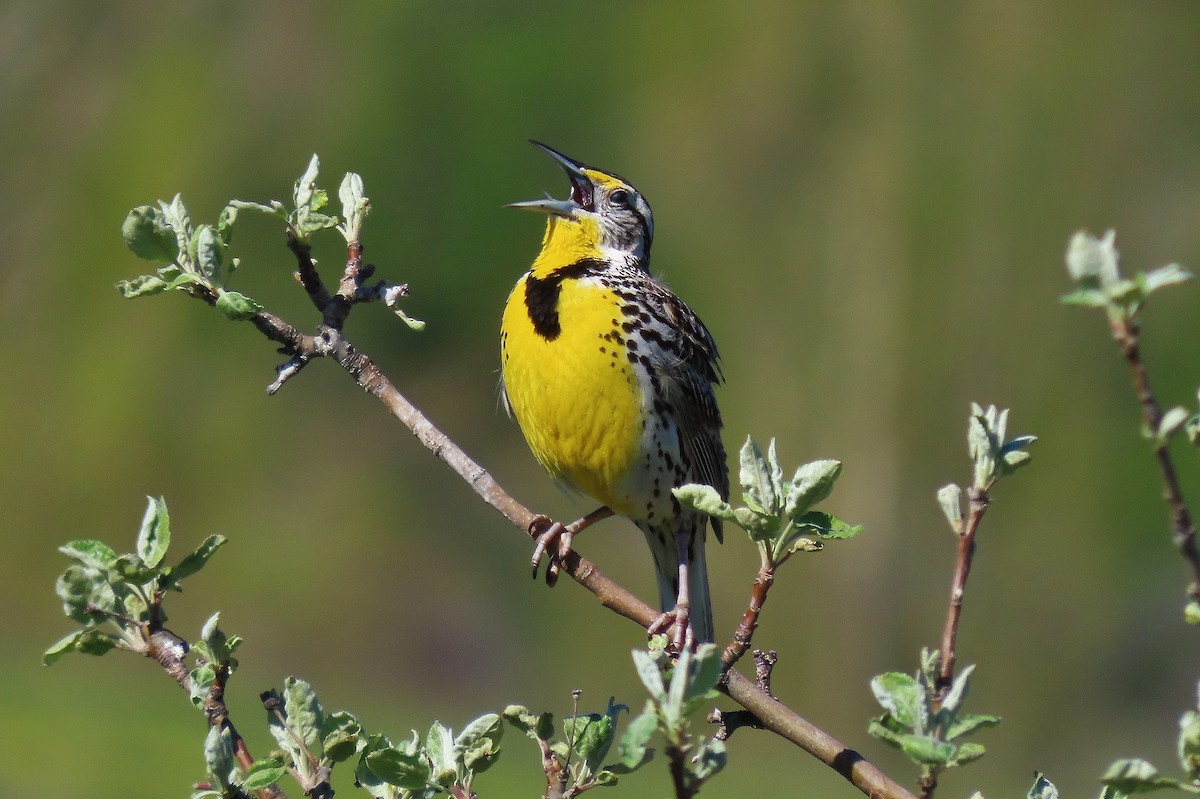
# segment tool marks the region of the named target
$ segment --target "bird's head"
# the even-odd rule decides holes
[[[653,237],[653,220],[650,207],[642,195],[630,184],[619,176],[581,163],[540,142],[532,141],[534,145],[546,153],[564,169],[570,181],[571,189],[569,198],[561,200],[550,198],[513,203],[508,206],[550,214],[544,249],[552,246],[584,251],[593,250],[589,257],[635,262],[644,266],[648,259]]]

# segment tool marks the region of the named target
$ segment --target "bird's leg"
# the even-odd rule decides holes
[[[695,635],[690,623],[689,566],[690,533],[676,533],[676,540],[678,559],[678,590],[675,608],[662,614],[648,627],[648,634],[652,636],[664,632],[668,634],[670,643],[676,652],[682,652],[695,646]]]
[[[536,537],[536,544],[531,560],[532,574],[536,578],[543,554],[547,556],[547,566],[545,578],[548,585],[552,586],[556,583],[562,564],[572,551],[573,537],[594,523],[612,516],[614,512],[606,506],[603,506],[566,526],[547,517],[539,515],[530,526]]]

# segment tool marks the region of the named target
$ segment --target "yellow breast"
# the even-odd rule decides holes
[[[508,299],[502,323],[502,371],[508,402],[533,453],[552,476],[575,487],[621,514],[632,515],[638,511],[626,485],[640,455],[646,413],[639,382],[626,354],[619,299],[593,277],[564,279],[557,287],[555,312],[558,331],[551,337],[535,327],[527,295],[537,279],[527,275],[520,280]]]

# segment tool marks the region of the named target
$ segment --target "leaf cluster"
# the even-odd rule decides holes
[[[1104,785],[1116,793],[1110,795],[1115,798],[1137,793],[1147,793],[1165,789],[1182,791],[1200,795],[1200,699],[1196,709],[1187,710],[1180,719],[1180,730],[1177,742],[1177,753],[1183,776],[1178,778],[1162,775],[1157,768],[1144,759],[1136,758],[1115,760],[1108,768],[1102,777]]]
[[[1065,259],[1069,276],[1075,284],[1075,290],[1060,299],[1064,304],[1105,309],[1111,320],[1133,321],[1151,293],[1167,286],[1176,285],[1192,279],[1192,273],[1177,264],[1170,264],[1148,272],[1138,272],[1131,278],[1124,277],[1120,271],[1119,254],[1115,247],[1115,231],[1110,230],[1100,239],[1085,231],[1078,231],[1070,241]]]
[[[923,649],[920,667],[914,675],[892,672],[876,676],[871,682],[872,691],[885,712],[871,721],[868,730],[872,736],[900,750],[926,773],[966,764],[982,757],[985,752],[983,745],[962,739],[978,730],[997,725],[1001,718],[991,715],[966,713],[963,709],[975,667],[970,665],[961,671],[939,701],[935,685],[940,658],[938,653]]]
[[[816,460],[798,467],[790,480],[786,479],[778,460],[774,438],[770,443],[765,456],[757,443],[748,437],[740,452],[739,479],[744,507],[733,508],[711,485],[689,484],[673,489],[675,495],[684,506],[733,523],[745,530],[768,562],[773,565],[781,564],[797,552],[813,552],[822,549],[826,541],[853,537],[862,531],[861,525],[850,525],[838,517],[812,509],[829,496],[842,472],[842,463],[835,460]]]
[[[182,581],[200,571],[226,539],[219,535],[210,535],[194,550],[172,567],[164,564],[171,537],[169,514],[162,498],[148,498],[148,504],[137,535],[136,552],[118,555],[109,545],[94,539],[74,540],[58,549],[73,561],[56,582],[56,592],[62,601],[65,615],[83,627],[65,636],[49,648],[43,656],[43,664],[50,665],[72,651],[101,656],[117,646],[144,653],[149,645],[150,636],[159,631],[166,618],[161,606],[161,598],[166,591],[182,591]],[[230,655],[237,642],[227,640],[223,646]]]
[[[726,765],[725,741],[691,733],[690,717],[717,697],[716,686],[723,669],[720,651],[715,644],[701,644],[695,651],[686,650],[673,662],[665,650],[665,638],[660,636],[648,650],[633,650],[633,659],[639,676],[649,695],[642,713],[632,720],[619,746],[623,763],[648,761],[647,744],[656,731],[664,738],[666,753],[677,771],[683,794],[690,796]]]

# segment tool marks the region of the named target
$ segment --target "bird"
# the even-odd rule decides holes
[[[727,500],[729,478],[714,387],[723,381],[716,344],[702,320],[649,269],[655,224],[647,199],[623,177],[576,160],[543,143],[530,140],[564,170],[570,182],[570,196],[512,203],[508,206],[548,215],[540,252],[508,296],[500,327],[502,398],[535,457],[557,482],[602,504],[598,509],[565,526],[540,515],[530,531],[537,541],[531,564],[536,577],[543,554],[547,559],[546,581],[552,584],[578,533],[612,514],[628,518],[642,531],[652,553],[662,614],[649,626],[649,634],[665,633],[676,649],[714,640],[705,548],[708,525],[722,540],[721,522],[682,506],[670,489],[689,483],[710,484]]]

